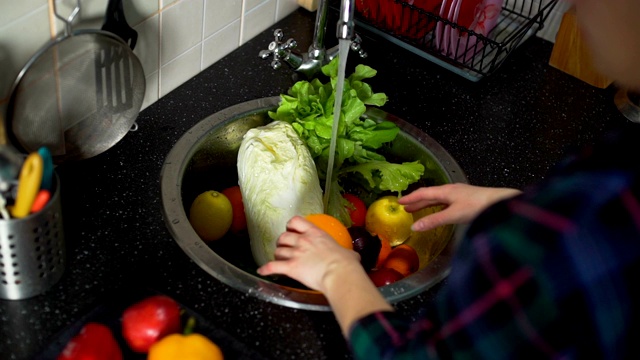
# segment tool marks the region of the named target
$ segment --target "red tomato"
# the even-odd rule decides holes
[[[110,328],[103,324],[95,322],[89,322],[83,326],[79,333],[72,338],[66,345],[62,352],[58,355],[57,360],[74,360],[83,359],[106,360],[123,360],[122,352]]]
[[[221,192],[228,198],[232,205],[233,218],[232,223],[230,229],[232,233],[237,234],[242,232],[247,229],[246,214],[245,216],[243,201],[241,191],[238,185],[227,188]]]
[[[178,303],[170,297],[162,295],[154,295],[146,298],[130,306],[123,312],[122,319],[122,335],[131,349],[139,353],[147,353],[150,347],[156,342],[167,335],[180,332],[181,328],[180,307]]]
[[[417,271],[419,267],[419,257],[415,249],[407,244],[402,244],[393,248],[382,264],[382,268],[388,268],[396,270],[405,277]]]
[[[365,223],[367,208],[365,204],[361,199],[356,196],[352,194],[347,193],[342,196],[351,203],[354,207],[354,209],[349,209],[351,221],[352,221],[352,226],[358,226],[360,227],[365,226]]]
[[[402,274],[395,270],[390,268],[382,268],[378,269],[374,269],[367,274],[376,287],[381,287],[386,285],[391,284],[403,278]]]

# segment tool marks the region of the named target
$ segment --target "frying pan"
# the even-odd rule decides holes
[[[77,0],[76,6],[67,18],[58,14],[55,1],[51,2],[56,16],[66,24],[64,33],[46,44],[26,63],[14,82],[7,110],[6,129],[7,137],[14,147],[25,153],[36,151],[43,146],[49,149],[55,164],[89,158],[104,152],[122,139],[134,124],[142,105],[145,91],[145,79],[142,65],[128,44],[111,32],[95,29],[72,31],[72,22],[80,10],[80,0]]]

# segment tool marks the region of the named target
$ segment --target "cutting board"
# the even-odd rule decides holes
[[[312,12],[317,10],[318,6],[318,0],[297,0],[298,5],[299,5],[307,10],[312,11]]]
[[[583,40],[577,24],[575,9],[572,6],[563,16],[549,62],[550,65],[591,85],[600,88],[607,88],[613,81],[602,74],[594,67],[588,46]]]

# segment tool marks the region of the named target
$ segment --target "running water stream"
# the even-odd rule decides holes
[[[335,156],[335,151],[338,134],[339,121],[341,113],[341,109],[347,60],[351,40],[347,39],[339,39],[338,66],[338,75],[336,83],[335,99],[333,113],[332,134],[330,142],[328,165],[326,175],[326,179],[324,191],[323,203],[325,212],[327,212],[333,175]]]

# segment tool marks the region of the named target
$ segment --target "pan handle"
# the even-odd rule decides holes
[[[109,0],[102,30],[111,32],[123,39],[133,51],[136,45],[138,33],[127,23],[124,12],[122,0]]]

